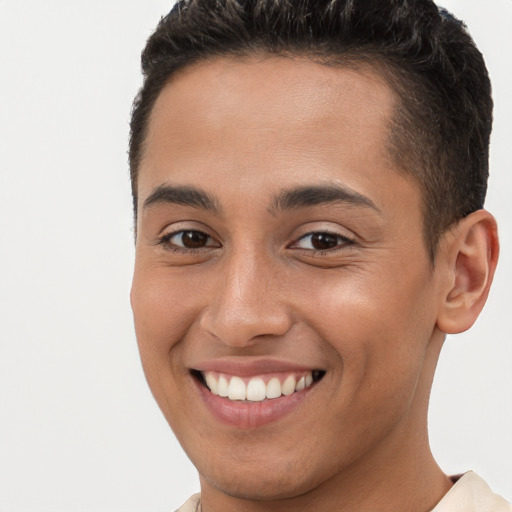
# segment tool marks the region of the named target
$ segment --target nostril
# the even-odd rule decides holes
[[[289,312],[283,307],[280,311],[278,306],[264,306],[258,305],[253,308],[245,307],[231,308],[227,312],[225,308],[217,309],[211,308],[203,314],[200,324],[201,328],[226,345],[240,348],[254,345],[268,338],[275,338],[285,335],[292,326],[292,322]]]

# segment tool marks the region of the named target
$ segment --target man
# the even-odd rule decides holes
[[[496,220],[483,208],[488,171],[488,148],[492,117],[490,86],[483,59],[460,22],[428,0],[345,0],[290,2],[279,0],[193,0],[179,2],[151,36],[142,58],[145,81],[133,109],[130,157],[137,235],[132,303],[142,362],[151,390],[171,427],[200,474],[201,492],[179,510],[228,511],[334,510],[339,511],[510,511],[511,507],[472,472],[460,477],[446,477],[430,453],[427,429],[428,398],[437,361],[446,334],[462,332],[473,324],[485,303],[498,258]]]

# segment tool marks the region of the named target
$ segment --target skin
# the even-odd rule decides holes
[[[136,259],[131,299],[142,362],[151,389],[165,417],[200,474],[203,512],[238,511],[320,510],[429,511],[452,486],[430,455],[427,432],[427,407],[431,384],[445,333],[462,331],[472,324],[485,301],[498,254],[495,221],[486,211],[475,212],[448,232],[440,242],[435,265],[431,264],[422,234],[422,201],[419,186],[400,172],[387,153],[388,128],[396,98],[384,80],[370,69],[358,70],[325,67],[310,60],[267,56],[241,59],[219,58],[188,67],[176,74],[161,93],[151,115],[146,149],[140,166]],[[312,387],[301,405],[279,420],[257,428],[240,428],[217,421],[199,398],[197,382],[189,371],[205,360],[248,361],[269,358],[326,371],[324,378]],[[275,200],[283,191],[305,186],[340,187],[365,200],[339,200],[285,209]],[[149,197],[161,186],[194,187],[208,194],[215,209],[160,200],[146,206]],[[182,230],[205,233],[203,248],[183,248],[181,235],[163,237]],[[315,251],[309,233],[338,234],[333,248]]]

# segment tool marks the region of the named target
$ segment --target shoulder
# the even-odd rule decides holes
[[[198,493],[199,494],[195,494],[190,498],[178,509],[174,512],[196,512],[199,510],[200,498],[200,494]]]
[[[471,471],[461,476],[456,482],[452,488],[431,512],[512,512],[512,505],[498,495],[493,493],[485,481],[475,473]]]

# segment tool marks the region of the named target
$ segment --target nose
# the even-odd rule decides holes
[[[213,284],[209,303],[201,318],[201,327],[225,344],[234,347],[249,347],[264,337],[283,336],[290,328],[292,324],[291,312],[285,299],[283,279],[280,279],[280,273],[269,257],[254,255],[250,255],[248,251],[240,251],[222,262]]]

